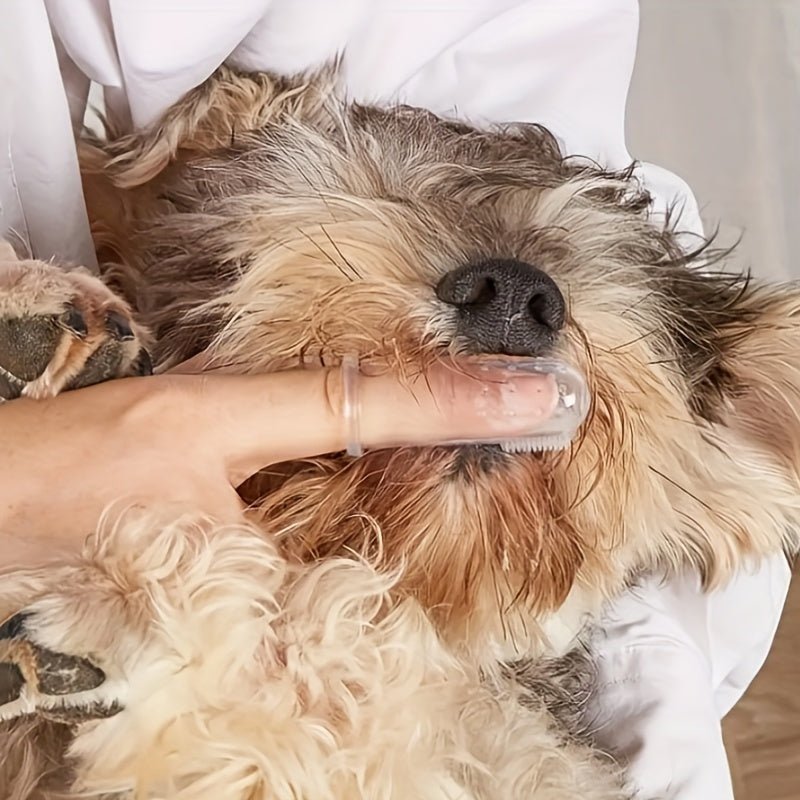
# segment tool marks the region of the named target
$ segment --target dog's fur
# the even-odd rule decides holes
[[[686,253],[671,225],[656,226],[632,171],[613,175],[586,161],[564,158],[550,133],[530,124],[483,131],[414,108],[367,108],[339,100],[330,73],[297,81],[222,69],[148,132],[83,143],[82,161],[87,199],[106,279],[126,296],[155,335],[157,361],[165,367],[209,348],[213,361],[239,372],[263,372],[316,363],[335,364],[349,351],[410,375],[442,357],[475,349],[433,289],[447,271],[478,259],[511,258],[536,265],[555,279],[568,301],[568,321],[553,352],[585,371],[594,398],[590,417],[568,451],[536,455],[436,447],[371,452],[355,460],[336,454],[266,472],[241,488],[252,509],[238,528],[152,509],[103,527],[76,562],[56,572],[13,574],[0,585],[0,613],[27,607],[26,636],[38,646],[91,659],[109,679],[82,700],[121,712],[75,727],[68,764],[57,755],[50,776],[38,740],[67,740],[58,723],[32,719],[7,726],[3,776],[11,798],[56,798],[73,778],[76,792],[140,798],[510,798],[614,800],[627,796],[619,772],[565,725],[551,660],[567,657],[602,604],[644,571],[697,569],[710,589],[762,556],[796,547],[800,505],[800,291],[696,269],[709,252]],[[65,703],[49,698],[49,714]]]

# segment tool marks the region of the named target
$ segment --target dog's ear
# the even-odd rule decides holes
[[[742,433],[748,440],[776,458],[800,487],[800,283],[778,286],[745,286],[729,308],[729,319],[717,328],[717,346],[721,357],[720,368],[729,376],[730,382],[723,422],[730,427]]]
[[[701,569],[706,586],[717,586],[742,564],[742,558],[761,557],[784,550],[795,552],[800,544],[800,297],[800,284],[779,286],[756,285],[748,279],[722,274],[712,275],[684,269],[659,281],[667,305],[665,316],[667,331],[675,349],[667,363],[672,371],[677,366],[687,385],[689,404],[703,439],[710,444],[709,460],[698,464],[699,492],[702,522],[695,523],[695,513],[688,513],[689,527],[681,529],[675,548],[683,554],[689,541],[692,563]]]
[[[688,382],[690,408],[699,419],[734,429],[753,445],[781,459],[800,483],[800,283],[779,285],[759,284],[748,277],[681,268],[658,274],[659,290],[666,302],[664,320],[667,332],[676,349],[674,358]]]
[[[12,245],[4,238],[0,237],[0,263],[14,262],[19,260],[16,252]]]

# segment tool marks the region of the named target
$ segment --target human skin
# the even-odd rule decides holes
[[[251,475],[270,464],[344,450],[348,434],[342,413],[344,394],[340,369],[317,369],[244,376],[220,374],[169,374],[112,381],[43,400],[19,399],[0,405],[0,421],[5,453],[0,462],[0,570],[48,563],[78,549],[110,504],[174,501],[222,520],[238,518],[242,505],[235,488]],[[402,382],[390,374],[359,378],[360,440],[365,447],[432,444],[467,438],[505,439],[524,433],[553,410],[556,386],[545,376],[495,377],[483,373],[480,378],[441,364],[414,380]]]

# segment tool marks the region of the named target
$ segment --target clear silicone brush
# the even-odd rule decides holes
[[[440,442],[446,446],[457,446],[487,444],[498,445],[508,453],[553,451],[566,448],[577,434],[589,411],[590,397],[586,381],[581,372],[563,360],[552,358],[527,358],[501,359],[481,359],[470,364],[470,371],[478,380],[501,383],[527,376],[545,376],[553,380],[555,395],[550,413],[546,414],[525,433],[511,438],[464,437]],[[344,393],[344,415],[347,432],[347,453],[356,457],[364,452],[360,436],[360,419],[358,399],[358,388],[360,377],[359,362],[355,356],[346,356],[342,364]]]
[[[484,370],[494,375],[503,374],[513,377],[522,374],[550,376],[554,380],[557,395],[555,407],[550,415],[546,416],[527,434],[504,440],[482,440],[476,443],[497,443],[505,452],[539,452],[565,449],[575,436],[588,413],[590,405],[590,396],[584,376],[574,367],[562,360],[550,358],[530,358],[508,361],[491,361],[481,362],[478,367],[478,374]],[[476,442],[465,441],[452,444],[467,444]]]

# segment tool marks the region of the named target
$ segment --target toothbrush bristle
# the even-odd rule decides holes
[[[502,441],[499,443],[504,452],[511,454],[516,453],[521,453],[544,452],[562,450],[569,446],[571,438],[565,435],[559,436],[554,436],[545,436],[521,438]]]

